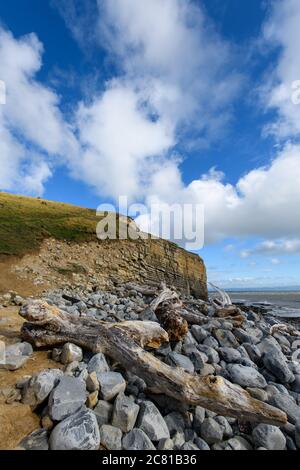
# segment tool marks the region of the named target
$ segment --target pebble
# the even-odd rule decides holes
[[[83,356],[82,349],[76,345],[71,343],[67,343],[63,346],[62,351],[60,356],[60,360],[62,364],[69,364],[75,361],[79,362],[82,361]]]
[[[100,387],[96,372],[94,371],[89,374],[86,379],[86,387],[88,391],[92,393],[99,390]]]

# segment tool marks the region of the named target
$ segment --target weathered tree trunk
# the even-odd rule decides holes
[[[157,323],[147,322],[123,322],[115,324],[83,318],[75,318],[42,301],[35,301],[23,306],[20,310],[21,316],[30,322],[23,325],[22,330],[23,338],[38,347],[53,347],[67,342],[71,342],[94,352],[103,352],[125,368],[143,379],[146,383],[150,392],[157,394],[164,394],[191,405],[198,405],[222,415],[236,417],[240,420],[262,422],[277,425],[283,425],[288,421],[285,413],[269,405],[254,399],[241,388],[220,377],[209,376],[204,378],[186,373],[183,369],[170,367],[142,348],[146,346],[156,348],[168,339],[166,332]]]

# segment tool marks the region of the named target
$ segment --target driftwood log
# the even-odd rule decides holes
[[[240,420],[260,422],[283,426],[287,421],[285,413],[265,403],[254,399],[240,387],[235,385],[220,377],[211,376],[203,377],[186,373],[183,369],[171,367],[160,361],[152,354],[144,350],[144,346],[156,348],[168,340],[168,335],[157,323],[149,322],[123,322],[114,324],[87,318],[76,318],[43,301],[37,300],[23,305],[20,310],[20,315],[27,321],[22,328],[22,337],[38,348],[43,347],[53,347],[67,342],[71,342],[95,353],[102,352],[128,370],[141,378],[146,382],[149,392],[155,394],[163,394],[190,405],[198,405],[222,415],[236,417]]]

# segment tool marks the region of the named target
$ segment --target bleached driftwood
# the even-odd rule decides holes
[[[183,369],[171,367],[157,359],[154,355],[145,351],[144,346],[155,348],[167,340],[167,334],[158,324],[150,322],[123,322],[115,324],[86,318],[76,318],[43,301],[32,301],[20,307],[20,315],[27,321],[22,328],[22,337],[38,348],[61,345],[67,342],[71,342],[95,353],[102,352],[116,361],[127,370],[140,377],[146,382],[149,392],[157,394],[164,394],[191,405],[198,405],[222,415],[236,417],[240,420],[262,422],[277,425],[283,425],[288,421],[285,413],[265,403],[254,399],[245,391],[241,387],[234,385],[221,377],[210,376],[202,377],[186,373]]]

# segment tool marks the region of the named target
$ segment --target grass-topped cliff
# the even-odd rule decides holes
[[[203,298],[207,298],[206,275],[204,263],[200,257],[186,251],[175,244],[163,239],[115,240],[99,241],[96,234],[96,228],[101,218],[96,215],[96,211],[61,203],[47,201],[42,199],[23,197],[0,192],[0,291],[19,290],[25,282],[42,286],[61,286],[64,281],[82,285],[87,283],[108,286],[113,279],[124,281],[133,281],[143,284],[164,282]]]
[[[96,240],[96,226],[100,219],[96,215],[96,211],[61,203],[47,201],[41,199],[17,196],[0,192],[0,255],[14,255],[19,256],[37,250],[45,238],[53,237],[58,240],[65,240],[77,242]]]

